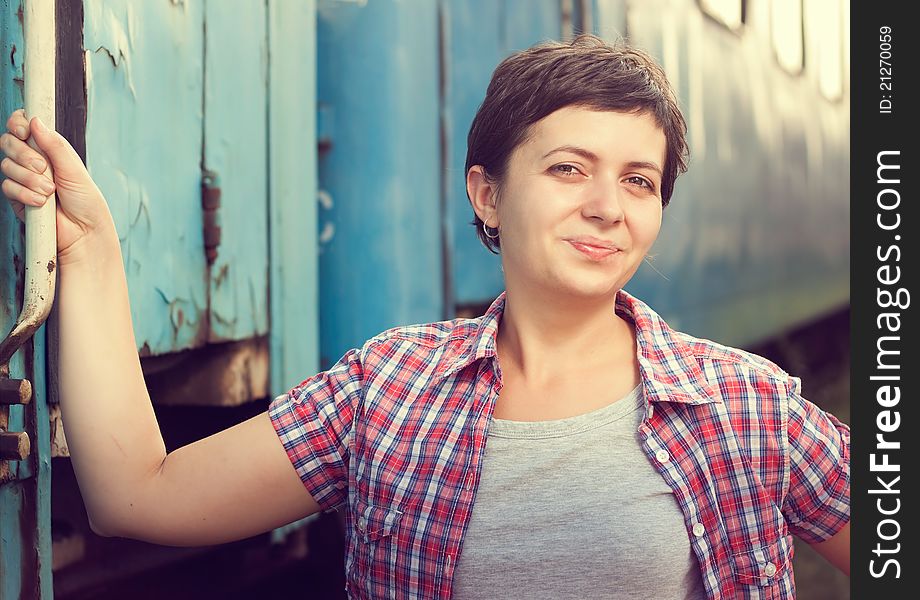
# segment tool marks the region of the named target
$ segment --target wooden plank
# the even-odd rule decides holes
[[[216,259],[209,271],[210,315],[209,341],[239,340],[268,332],[268,193],[266,116],[267,110],[267,67],[268,55],[265,0],[238,0],[230,11],[222,0],[206,0],[205,5],[205,80],[204,159],[205,168],[218,174],[221,191],[221,204],[218,214],[221,236]],[[303,162],[307,160],[298,141],[287,147],[284,152]],[[297,107],[299,111],[311,110],[306,107]]]
[[[88,115],[86,127],[87,167],[109,202],[121,242],[129,288],[135,335],[142,355],[157,354],[203,345],[208,338],[207,297],[200,194],[200,171],[203,122],[203,4],[198,2],[132,2],[128,0],[86,0],[84,7],[84,32]]]
[[[320,180],[324,195],[320,216],[324,234],[321,240],[321,366],[329,366],[349,350],[392,326],[439,320],[444,314],[442,241],[441,179],[442,175],[439,97],[438,12],[435,0],[380,1],[366,3],[320,3],[318,25],[318,101],[328,117],[330,148],[320,159]]]
[[[316,0],[287,1],[268,0],[269,77],[268,122],[270,290],[271,322],[270,344],[271,394],[280,394],[319,369],[318,255],[316,195],[317,191],[316,96]]]
[[[269,395],[268,383],[269,361],[267,335],[239,341],[217,344],[210,344],[203,348],[190,350],[159,357],[150,357],[141,362],[151,399],[157,405],[212,406],[237,406]]]

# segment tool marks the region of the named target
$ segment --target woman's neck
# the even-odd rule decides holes
[[[634,357],[635,337],[631,326],[615,313],[615,295],[608,298],[593,298],[563,297],[523,292],[517,289],[507,289],[504,311],[499,327],[497,345],[500,364],[504,375],[514,375],[533,385],[559,380],[560,377],[588,373],[603,365],[610,365],[611,361],[626,360]]]

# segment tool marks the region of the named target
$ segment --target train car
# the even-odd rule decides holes
[[[678,181],[657,243],[626,289],[649,303],[677,329],[732,345],[773,352],[796,373],[795,350],[824,356],[835,339],[835,381],[844,380],[849,290],[849,155],[848,4],[838,0],[267,0],[140,2],[125,0],[56,0],[57,127],[76,147],[108,200],[120,236],[139,356],[167,446],[174,449],[264,410],[269,400],[390,326],[478,315],[503,289],[500,261],[477,240],[463,182],[467,131],[495,66],[508,54],[546,39],[569,39],[583,30],[613,40],[624,36],[659,59],[676,89],[688,124],[692,165]],[[95,536],[88,525],[72,470],[57,399],[55,313],[0,369],[5,391],[30,383],[30,403],[0,402],[0,437],[26,432],[32,443],[28,456],[0,456],[0,597],[233,597],[288,572],[315,573],[310,584],[342,597],[341,546],[335,519],[314,517],[261,536],[217,548],[179,549]],[[0,0],[0,114],[23,106],[23,10],[19,0]],[[24,230],[11,211],[0,206],[0,330],[11,331],[23,297]],[[838,599],[845,584],[820,566],[797,572],[801,597],[819,598],[830,577]]]

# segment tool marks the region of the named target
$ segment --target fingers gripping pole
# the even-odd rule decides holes
[[[56,199],[53,193],[41,207],[25,206],[25,276],[23,306],[13,330],[0,344],[0,365],[5,365],[16,351],[41,325],[49,314],[54,296],[56,269]],[[55,129],[55,86],[56,42],[55,0],[23,0],[25,110],[27,118],[38,117],[51,129]],[[52,177],[50,162],[45,156],[48,165],[47,176]],[[35,142],[30,137],[29,144],[38,151]]]

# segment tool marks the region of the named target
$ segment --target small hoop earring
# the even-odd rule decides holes
[[[492,240],[495,240],[499,238],[499,233],[497,228],[495,228],[495,234],[491,236],[489,232],[489,228],[484,221],[481,226],[486,237]]]

